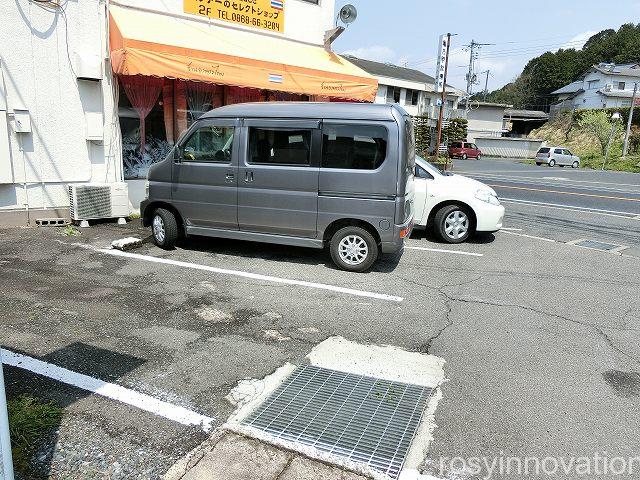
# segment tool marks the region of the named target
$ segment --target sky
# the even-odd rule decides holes
[[[640,0],[510,0],[446,0],[439,2],[428,0],[397,0],[393,2],[378,0],[336,0],[336,10],[350,2],[358,8],[358,17],[334,44],[335,51],[373,60],[401,65],[421,70],[430,75],[435,75],[439,36],[444,33],[457,34],[452,41],[449,75],[449,85],[465,90],[470,53],[463,47],[473,41],[490,44],[481,48],[476,72],[490,71],[488,90],[492,91],[514,80],[529,60],[545,52],[570,47],[579,49],[590,36],[606,28],[618,29],[624,23],[640,23]],[[474,92],[484,90],[485,74],[474,88]]]

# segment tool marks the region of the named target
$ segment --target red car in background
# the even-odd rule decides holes
[[[482,153],[477,147],[474,143],[470,143],[462,141],[455,141],[450,144],[449,149],[449,156],[452,158],[460,158],[464,160],[470,158],[481,159]]]

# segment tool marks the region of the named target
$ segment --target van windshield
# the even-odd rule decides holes
[[[415,136],[414,125],[411,117],[407,115],[405,118],[405,134],[406,150],[405,167],[410,176],[413,172],[415,167]]]

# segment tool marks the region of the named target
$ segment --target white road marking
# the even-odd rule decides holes
[[[7,350],[0,348],[0,353],[4,364],[27,370],[31,372],[96,394],[137,408],[142,410],[187,426],[200,426],[206,433],[211,430],[214,419],[179,406],[174,405],[112,383],[107,382],[54,365],[43,361]]]
[[[483,257],[485,254],[473,253],[469,252],[459,251],[440,249],[420,247],[414,247],[406,246],[405,249],[423,251],[433,252],[440,253],[453,254],[466,256]]]
[[[133,253],[117,250],[96,248],[88,245],[78,244],[74,245],[93,250],[104,254],[149,262],[162,264],[220,274],[233,276],[274,283],[299,286],[309,288],[331,291],[361,297],[372,298],[387,301],[398,302],[402,302],[405,298],[397,296],[365,291],[325,284],[284,278],[241,271],[218,268],[209,266]]]
[[[532,239],[541,240],[547,242],[556,243],[556,240],[546,238],[542,237],[533,236],[519,233],[507,231],[502,231],[502,233],[515,236]]]
[[[513,228],[502,227],[501,230],[504,231],[519,232],[523,231],[523,229]]]
[[[584,213],[591,213],[604,216],[608,216],[635,220],[636,219],[640,219],[640,216],[636,217],[634,213],[599,209],[587,207],[574,206],[551,203],[516,199],[500,197],[500,202],[518,204],[539,206],[552,209],[583,212]]]

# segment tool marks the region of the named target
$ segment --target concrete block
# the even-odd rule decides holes
[[[216,443],[215,447],[209,452],[184,476],[181,480],[274,480],[284,470],[291,458],[290,454],[252,439],[229,433]]]

